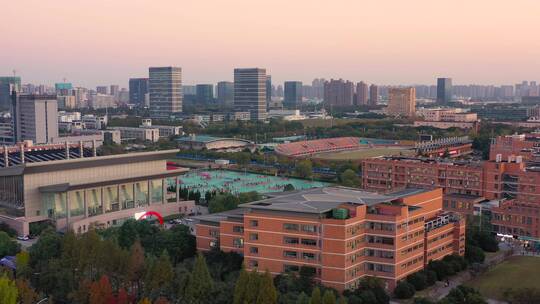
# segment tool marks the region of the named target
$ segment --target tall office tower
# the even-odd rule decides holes
[[[451,102],[452,100],[452,79],[450,78],[437,78],[437,103],[443,104],[447,104]]]
[[[266,78],[266,100],[268,105],[270,104],[272,96],[272,84],[271,75],[267,75]]]
[[[356,104],[359,105],[368,105],[368,98],[369,92],[368,85],[362,81],[358,83],[357,82],[356,91]]]
[[[97,86],[96,88],[96,92],[99,94],[109,95],[109,88],[106,86]]]
[[[146,97],[148,93],[148,85],[149,81],[148,78],[130,78],[129,81],[129,99],[130,103],[136,104],[141,106],[145,106]]]
[[[214,89],[212,84],[197,84],[196,87],[196,101],[200,103],[208,103],[213,102],[214,97],[213,93]]]
[[[222,81],[217,83],[217,99],[219,104],[226,105],[232,105],[234,102],[234,82]]]
[[[288,108],[296,108],[301,104],[303,95],[302,89],[302,82],[298,81],[286,81],[284,84],[284,98],[283,105]]]
[[[266,91],[266,84],[267,78],[265,69],[257,68],[239,68],[234,70],[234,105],[237,111],[242,111],[246,112],[249,111],[251,115],[251,120],[262,120],[266,119],[267,110]]]
[[[182,72],[180,67],[151,67],[149,70],[149,83],[150,105],[151,116],[158,118],[169,117],[170,114],[178,113],[182,112],[182,103],[183,99],[182,90]]]
[[[412,87],[408,88],[389,88],[389,98],[387,110],[387,113],[391,115],[396,115],[406,117],[410,117],[415,115],[416,105],[416,95],[415,88]]]
[[[71,95],[72,91],[73,88],[72,83],[67,83],[63,82],[65,83],[55,83],[55,90],[57,95],[68,96],[66,95]]]
[[[327,105],[338,106],[353,106],[354,90],[354,84],[349,81],[345,81],[341,79],[337,80],[332,79],[329,81],[325,82],[324,89],[324,101]]]
[[[120,90],[119,85],[110,85],[110,95],[114,96],[115,100],[118,101],[119,95]]]
[[[11,95],[13,91],[17,92],[21,92],[21,77],[0,77],[0,110],[6,110],[10,109],[11,105]]]
[[[58,137],[58,105],[56,95],[20,95],[16,101],[15,110],[14,112],[16,116],[15,120],[16,128],[16,141],[29,140],[39,144],[52,142],[52,139]]]

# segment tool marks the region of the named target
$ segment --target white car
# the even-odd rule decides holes
[[[28,241],[30,239],[29,236],[25,235],[21,236],[18,236],[17,239],[23,241]]]

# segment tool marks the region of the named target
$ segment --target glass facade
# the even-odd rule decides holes
[[[133,184],[131,183],[129,184],[124,184],[120,185],[120,203],[122,207],[122,209],[130,209],[135,207],[134,204],[134,195]]]
[[[44,193],[42,196],[42,214],[44,215],[46,214],[48,218],[55,219],[59,219],[67,217],[67,196],[65,192],[63,193]]]
[[[88,216],[93,216],[98,215],[103,213],[103,209],[101,205],[101,188],[97,188],[93,189],[89,189],[85,191],[86,200],[88,212]]]
[[[166,178],[166,202],[171,203],[176,202],[177,200],[177,179],[176,177]]]
[[[104,209],[106,213],[110,212],[117,211],[119,210],[118,195],[118,187],[116,186],[108,186],[103,188],[103,203]]]
[[[147,180],[142,182],[138,182],[134,184],[134,188],[135,194],[134,192],[135,203],[136,207],[149,205],[148,204],[148,184]]]
[[[163,184],[161,179],[157,179],[159,180],[151,180],[150,183],[151,203],[162,203],[163,201]]]
[[[72,217],[77,216],[84,215],[84,190],[79,190],[81,191],[71,191],[68,193],[69,197],[69,202],[70,216]]]

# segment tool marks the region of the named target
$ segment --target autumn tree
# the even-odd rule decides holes
[[[213,281],[208,269],[205,259],[202,254],[199,253],[196,259],[195,264],[193,270],[190,275],[186,289],[186,295],[187,300],[191,303],[206,303],[210,295],[213,288]]]
[[[272,276],[270,274],[268,270],[267,270],[264,275],[260,277],[259,289],[258,290],[258,295],[256,303],[259,304],[273,304],[277,303],[277,292],[273,282]]]
[[[91,283],[90,287],[89,300],[89,304],[107,304],[111,302],[114,298],[112,292],[112,288],[108,276],[103,275],[99,280]]]

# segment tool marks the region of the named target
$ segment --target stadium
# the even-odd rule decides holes
[[[392,140],[366,138],[352,137],[340,137],[338,138],[332,138],[311,140],[280,144],[275,148],[275,152],[280,155],[292,158],[303,158],[315,156],[318,158],[348,159],[349,155],[353,158],[363,158],[357,153],[364,153],[376,151],[378,153],[385,154],[395,152],[404,153],[411,149],[410,145],[404,144],[400,141]]]
[[[236,152],[248,149],[252,152],[255,148],[254,143],[248,140],[237,138],[222,138],[205,135],[190,135],[177,139],[178,147],[183,150],[208,150],[224,152]]]

